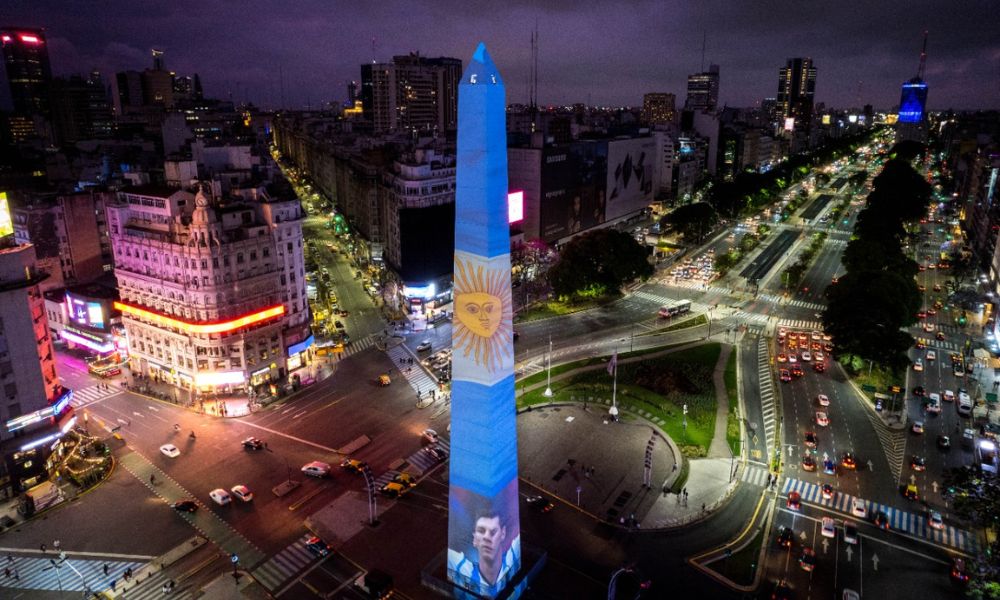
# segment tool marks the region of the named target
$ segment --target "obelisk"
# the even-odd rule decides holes
[[[483,43],[479,44],[459,86],[454,276],[453,363],[448,553],[447,568],[450,581],[479,595],[495,598],[520,569],[521,561],[518,500],[517,453],[509,241],[505,92],[503,82]]]

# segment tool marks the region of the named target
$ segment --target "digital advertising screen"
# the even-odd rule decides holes
[[[449,531],[447,569],[451,581],[477,594],[488,597],[494,597],[499,594],[518,571],[521,564],[521,553],[518,510],[517,479],[515,478],[492,499],[461,488],[452,486],[449,497]]]
[[[105,313],[104,308],[101,303],[85,300],[77,297],[68,292],[65,299],[68,318],[75,324],[96,329],[106,329],[106,324]]]
[[[651,138],[634,138],[623,140],[613,140],[608,143],[608,167],[606,185],[607,194],[605,216],[608,221],[637,212],[652,202],[653,161],[655,156],[655,140]]]
[[[6,192],[0,192],[0,237],[12,234],[13,232],[13,224]]]
[[[607,142],[580,141],[567,147],[547,149],[542,158],[541,181],[540,228],[542,240],[552,242],[579,233],[604,222],[607,218],[605,182],[607,165]]]

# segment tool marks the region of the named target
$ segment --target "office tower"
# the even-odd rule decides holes
[[[811,125],[817,71],[810,58],[792,58],[787,60],[786,65],[780,69],[777,97],[777,105],[781,121],[778,124],[787,131],[798,130],[808,131]]]
[[[174,75],[165,69],[164,52],[153,48],[152,52],[153,60],[153,68],[144,70],[141,76],[143,97],[143,104],[148,105],[159,105],[170,109],[174,103]]]
[[[673,123],[675,116],[675,95],[671,93],[646,93],[643,98],[642,118],[644,123],[652,126],[661,125],[667,125]]]
[[[521,567],[517,462],[517,439],[514,388],[509,226],[507,200],[506,102],[503,81],[481,42],[460,84],[461,104],[458,127],[454,279],[453,373],[447,569],[449,581],[482,597],[494,598],[504,592]]]
[[[685,103],[685,109],[692,110],[712,110],[716,108],[718,103],[719,83],[720,76],[719,71],[719,66],[712,64],[708,71],[689,75],[687,82],[687,95]]]
[[[113,128],[111,111],[103,83],[98,73],[96,78],[85,79],[79,76],[73,76],[66,78],[55,78],[50,85],[50,97],[51,117],[55,138],[57,144],[72,144],[81,140],[110,137]]]
[[[248,391],[281,379],[310,361],[312,340],[305,286],[301,225],[304,215],[297,199],[272,199],[263,189],[255,190],[256,199],[230,200],[222,207],[201,191],[194,195],[182,190],[145,186],[121,191],[117,202],[107,207],[108,223],[121,302],[116,303],[129,338],[132,371],[189,390],[191,396],[201,392]]]
[[[926,63],[926,54],[927,32],[925,31],[922,51],[916,76],[903,83],[896,129],[896,141],[912,140],[923,143],[927,142],[926,113],[926,105],[928,93],[928,84],[923,80]]]
[[[391,63],[361,65],[362,92],[361,97],[365,118],[372,122],[375,133],[406,131],[446,132],[455,130],[457,122],[457,88],[461,73],[461,61],[453,58],[428,58],[415,54],[395,56]]]
[[[360,98],[358,94],[358,83],[352,80],[347,83],[347,106],[353,107],[356,100]]]
[[[47,115],[49,110],[48,99],[49,87],[52,77],[48,53],[48,48],[43,29],[32,28],[0,27],[0,45],[2,45],[4,62],[13,103],[13,112],[25,115]]]

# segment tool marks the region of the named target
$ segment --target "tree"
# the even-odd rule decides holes
[[[894,272],[912,279],[919,271],[918,264],[903,253],[899,241],[890,237],[873,239],[866,237],[858,237],[851,240],[846,247],[841,260],[848,272],[879,271],[887,271]]]
[[[638,278],[647,278],[653,274],[654,268],[648,259],[650,250],[640,244],[629,234],[612,229],[598,229],[576,237],[563,247],[557,263],[548,270],[548,280],[555,294],[562,298],[585,295],[598,296],[617,290],[623,285]]]
[[[698,243],[715,227],[719,220],[718,213],[709,203],[699,202],[682,206],[677,208],[663,218],[662,222],[671,225],[683,235],[686,241]]]
[[[952,502],[952,509],[956,515],[971,522],[976,529],[990,528],[995,531],[1000,525],[1000,480],[994,475],[984,473],[977,467],[966,466],[952,469],[946,472],[944,477],[945,487],[944,497]],[[967,570],[971,577],[968,595],[974,598],[1000,598],[1000,541],[994,541],[985,552],[974,559]]]
[[[925,215],[930,201],[931,185],[917,173],[907,161],[895,159],[887,162],[880,173],[873,179],[873,192],[868,196],[866,210],[873,207],[883,209],[890,214],[896,214],[903,222],[916,222]]]

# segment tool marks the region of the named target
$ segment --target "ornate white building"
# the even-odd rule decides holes
[[[128,336],[132,371],[186,389],[218,393],[246,390],[283,379],[309,361],[312,339],[305,285],[301,224],[304,217],[299,201],[271,199],[263,188],[244,190],[238,199],[215,202],[201,191],[196,194],[177,189],[144,186],[119,192],[118,202],[107,207],[108,227],[113,249],[120,300],[117,304]]]

